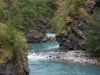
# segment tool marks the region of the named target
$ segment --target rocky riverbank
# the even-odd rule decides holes
[[[62,51],[49,52],[49,53],[46,52],[42,53],[44,52],[33,53],[29,53],[28,59],[29,58],[33,60],[40,59],[54,61],[58,61],[72,63],[84,64],[88,64],[100,66],[100,58],[96,57],[93,57],[93,55],[87,52],[80,50],[74,50],[70,51],[66,51],[68,52]]]
[[[97,59],[99,58],[93,57],[95,58],[91,57],[91,54],[84,51],[79,50],[75,50],[73,51],[61,52],[57,52],[56,55],[47,57],[49,59],[60,61],[62,61],[74,63],[88,64],[96,65],[100,66],[100,60]]]
[[[26,36],[27,42],[30,43],[43,42],[47,42],[56,41],[56,38],[54,33],[48,33],[46,34],[45,32],[45,34],[41,32],[35,30],[31,30],[25,34]]]

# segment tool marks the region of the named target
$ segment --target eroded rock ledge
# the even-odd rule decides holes
[[[0,65],[0,75],[28,75],[29,74],[28,61],[27,56],[28,54],[22,51],[20,52],[14,52],[14,53],[11,59],[8,60],[4,63]]]

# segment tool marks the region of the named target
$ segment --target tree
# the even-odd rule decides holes
[[[6,6],[7,8],[8,9],[4,11],[8,11],[3,15],[7,15],[8,21],[7,19],[7,24],[9,25],[13,25],[16,29],[26,32],[24,31],[27,31],[31,29],[35,29],[36,25],[35,27],[34,21],[37,20],[47,20],[48,17],[50,20],[53,16],[54,14],[54,10],[55,11],[57,7],[56,0],[11,0],[9,1],[5,0],[8,6]],[[51,6],[53,5],[54,7]]]
[[[87,25],[86,34],[87,38],[86,41],[87,50],[91,52],[98,53],[100,53],[100,9],[95,9],[93,12],[92,17],[91,15],[91,19],[88,20]]]

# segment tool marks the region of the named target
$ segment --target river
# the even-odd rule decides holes
[[[28,60],[30,71],[30,75],[100,75],[100,67],[95,66],[93,65],[79,64],[73,63],[69,63],[62,61],[54,60],[50,59],[50,57],[56,54],[57,54],[57,53],[59,50],[59,44],[56,42],[46,42],[42,43],[33,43],[29,44],[29,52],[28,59],[30,60]]]

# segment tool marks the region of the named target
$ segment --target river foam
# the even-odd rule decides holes
[[[86,63],[90,64],[99,65],[97,60],[94,58],[91,59],[90,56],[90,54],[85,52],[86,51],[75,50],[74,51],[62,52],[57,51],[59,52],[52,51],[48,52],[36,52],[38,53],[32,52],[34,53],[29,53],[28,58],[28,59],[33,60],[47,60],[60,61],[70,62],[77,63],[88,64]]]
[[[29,53],[28,58],[30,60],[45,60],[52,59],[57,56],[54,56],[60,52],[56,52],[52,51],[50,52],[40,52],[34,53],[36,52],[32,53]]]
[[[28,62],[30,70],[30,74],[28,75],[100,75],[100,68],[96,66],[90,65],[90,66],[86,64],[85,65],[81,65],[84,63],[87,63],[85,62],[90,61],[89,63],[89,65],[91,61],[92,63],[92,65],[94,61],[94,63],[95,65],[96,60],[94,59],[93,61],[93,58],[91,59],[89,55],[89,54],[84,51],[75,50],[71,51],[64,52],[59,50],[59,44],[56,42],[47,42],[43,43],[30,43],[29,45],[29,49]],[[73,63],[69,63],[69,61],[71,62]],[[81,64],[79,64],[79,63],[83,63]],[[76,63],[77,63],[78,63],[77,65]]]
[[[55,37],[55,33],[46,33],[46,36],[49,37]]]

